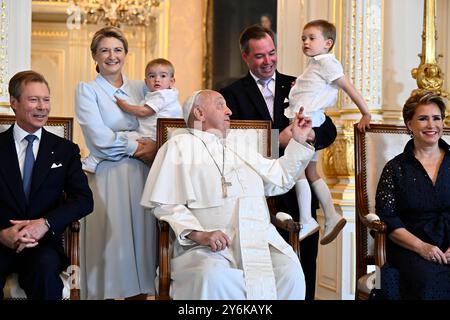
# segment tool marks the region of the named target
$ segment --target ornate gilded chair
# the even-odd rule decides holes
[[[402,152],[410,137],[405,126],[376,124],[371,124],[371,128],[364,133],[360,133],[355,125],[354,129],[355,139],[355,167],[356,189],[356,277],[357,281],[356,288],[356,299],[368,299],[371,289],[375,288],[375,279],[379,285],[377,277],[376,267],[381,268],[386,262],[385,246],[386,234],[386,225],[380,221],[375,212],[375,198],[377,185],[383,169],[387,162]],[[445,129],[443,138],[450,143],[450,129]]]
[[[80,295],[78,283],[79,269],[80,264],[79,259],[79,234],[80,226],[78,221],[73,221],[66,229],[63,236],[63,243],[65,252],[70,260],[70,267],[60,275],[64,283],[63,299],[79,300],[79,295]],[[72,141],[73,123],[73,119],[64,117],[49,117],[45,129],[59,136],[60,136]],[[6,299],[26,299],[25,293],[18,284],[17,274],[13,274],[7,278],[5,286],[3,289],[4,297]],[[0,115],[0,132],[7,130],[15,121],[15,117],[10,115]]]
[[[271,157],[271,125],[270,121],[264,121],[232,120],[230,132],[226,140],[235,139],[246,139],[250,145],[254,146],[256,150],[266,157]],[[158,221],[159,231],[159,264],[156,299],[163,300],[170,299],[170,283],[171,279],[170,274],[171,245],[172,240],[170,227],[169,224],[163,221]],[[299,255],[299,249],[298,232],[300,228],[299,223],[295,222],[291,219],[282,221],[276,218],[276,210],[273,198],[267,198],[272,222],[276,227],[281,228],[289,232],[290,243],[297,255]],[[157,148],[159,149],[172,135],[177,134],[176,131],[183,132],[186,125],[183,119],[167,119],[159,118],[157,124]]]

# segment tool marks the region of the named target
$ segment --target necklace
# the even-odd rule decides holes
[[[228,196],[227,193],[227,187],[233,186],[231,182],[227,182],[224,175],[225,157],[225,147],[223,144],[222,148],[223,152],[222,153],[223,157],[222,170],[220,170],[220,168],[218,164],[212,155],[206,144],[201,138],[197,136],[190,130],[189,129],[189,133],[200,140],[204,146],[219,172],[221,177],[222,193],[222,197],[225,198]]]

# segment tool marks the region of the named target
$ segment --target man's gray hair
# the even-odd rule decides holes
[[[193,106],[194,106],[198,96],[203,90],[199,90],[197,91],[196,91],[189,97],[188,98],[183,105],[183,117],[187,125]]]

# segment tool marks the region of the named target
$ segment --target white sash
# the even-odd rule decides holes
[[[270,254],[267,234],[269,223],[269,217],[267,214],[267,208],[265,208],[259,198],[246,197],[239,200],[239,234],[241,246],[241,252],[245,281],[247,292],[247,299],[252,300],[276,300],[277,296],[275,278]]]

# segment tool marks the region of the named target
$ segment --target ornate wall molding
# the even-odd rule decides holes
[[[8,29],[9,27],[6,0],[1,0],[0,5],[0,97],[7,97],[8,85]],[[3,98],[0,102],[0,106],[9,106],[9,102],[8,104]]]
[[[382,81],[382,0],[345,0],[340,2],[341,7],[338,12],[343,12],[343,15],[338,15],[341,33],[341,44],[338,54],[343,65],[345,72],[357,89],[361,93],[369,107],[373,111],[381,109]],[[354,104],[346,94],[341,92],[340,108],[354,110],[358,112]]]
[[[31,15],[31,0],[0,0],[0,56],[0,65],[3,81],[0,85],[2,86],[2,94],[0,94],[0,112],[12,114],[12,110],[9,107],[9,96],[7,91],[7,87],[10,77],[19,71],[30,69],[30,53],[31,49],[30,45]]]
[[[68,31],[59,31],[41,30],[33,30],[32,33],[32,37],[48,37],[55,38],[68,37],[69,33]]]

